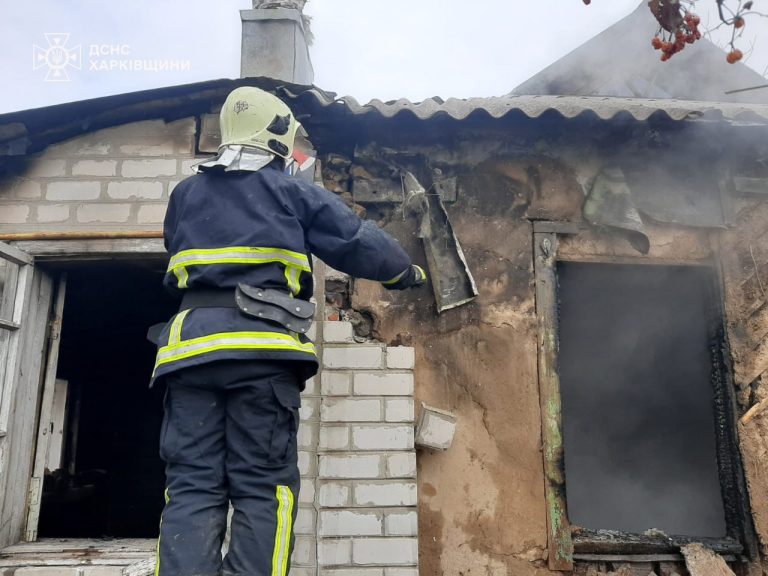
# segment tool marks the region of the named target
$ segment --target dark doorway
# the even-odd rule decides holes
[[[87,538],[116,537],[153,538],[157,536],[159,517],[163,506],[164,468],[158,454],[158,443],[162,414],[162,391],[159,387],[149,390],[148,385],[154,362],[155,347],[146,340],[147,327],[168,319],[178,308],[161,286],[165,263],[155,260],[80,264],[67,267],[67,285],[57,378],[68,381],[65,437],[61,469],[46,471],[39,527],[39,537],[74,537]]]
[[[716,393],[712,383],[712,358],[714,278],[710,268],[690,266],[641,266],[559,263],[558,268],[560,310],[559,325],[560,342],[559,365],[562,400],[567,502],[570,523],[587,528],[639,533],[656,528],[668,534],[722,538],[727,532],[719,477],[715,415]]]

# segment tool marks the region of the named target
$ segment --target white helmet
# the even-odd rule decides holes
[[[219,150],[227,146],[236,145],[257,148],[288,160],[292,156],[296,132],[300,126],[288,106],[275,96],[255,87],[239,87],[229,94],[220,113],[220,125],[222,141]]]

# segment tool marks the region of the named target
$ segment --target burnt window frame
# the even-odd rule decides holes
[[[542,451],[545,485],[548,561],[550,570],[573,570],[573,560],[591,560],[618,555],[627,556],[661,557],[679,553],[682,546],[692,542],[700,542],[717,552],[735,559],[744,556],[753,559],[758,553],[757,539],[750,510],[745,477],[738,441],[738,411],[726,330],[721,273],[715,262],[707,263],[714,273],[709,288],[712,308],[709,315],[710,349],[712,360],[711,382],[715,391],[716,454],[727,533],[725,538],[710,538],[638,534],[607,530],[572,528],[568,519],[562,421],[562,405],[557,361],[559,345],[557,265],[559,261],[586,262],[575,259],[558,258],[558,236],[564,234],[579,234],[579,224],[538,221],[533,223],[534,273],[537,324],[538,378],[542,427]],[[621,261],[607,256],[597,261],[606,264],[632,263],[638,265],[668,264],[647,257],[639,258],[634,262]],[[701,262],[679,262],[678,265],[702,265]]]

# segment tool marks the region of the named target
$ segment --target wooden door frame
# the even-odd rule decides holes
[[[66,293],[66,272],[56,282],[55,298],[49,330],[48,343],[40,402],[37,420],[37,436],[34,448],[34,460],[27,501],[27,519],[25,525],[25,542],[37,541],[39,518],[41,509],[44,475],[50,447],[52,428],[49,429],[53,405],[59,354],[60,338]]]
[[[15,386],[13,418],[8,427],[15,439],[13,453],[16,464],[11,471],[0,470],[0,487],[3,491],[2,517],[9,515],[13,518],[0,534],[0,548],[24,542],[30,528],[37,528],[28,521],[37,514],[29,507],[30,497],[35,489],[34,474],[36,454],[36,442],[39,432],[41,410],[44,406],[46,372],[44,368],[46,356],[55,280],[44,268],[32,264],[45,263],[50,264],[89,261],[107,261],[167,257],[162,239],[110,239],[106,240],[58,240],[20,241],[10,243],[10,252],[27,265],[30,273],[26,285],[26,304],[22,313],[25,318],[26,327],[19,366],[25,366],[23,381]],[[63,293],[60,302],[63,311]]]
[[[42,360],[44,353],[53,288],[53,282],[50,275],[36,267],[33,256],[16,247],[0,243],[0,251],[5,258],[19,267],[14,290],[11,323],[3,328],[11,330],[7,345],[6,368],[2,379],[3,392],[0,404],[0,428],[3,432],[0,442],[0,486],[2,492],[0,548],[19,542],[22,538],[26,515],[27,494],[36,432],[36,416],[41,378]],[[11,293],[6,291],[6,297],[11,298]]]

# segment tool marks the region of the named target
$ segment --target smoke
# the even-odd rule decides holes
[[[655,527],[669,534],[719,537],[725,535],[725,523],[716,456],[714,394],[710,379],[711,366],[707,318],[708,288],[713,283],[707,268],[682,267],[561,264],[558,271],[560,286],[560,358],[568,513],[573,524],[595,529],[610,529],[638,533]]]

